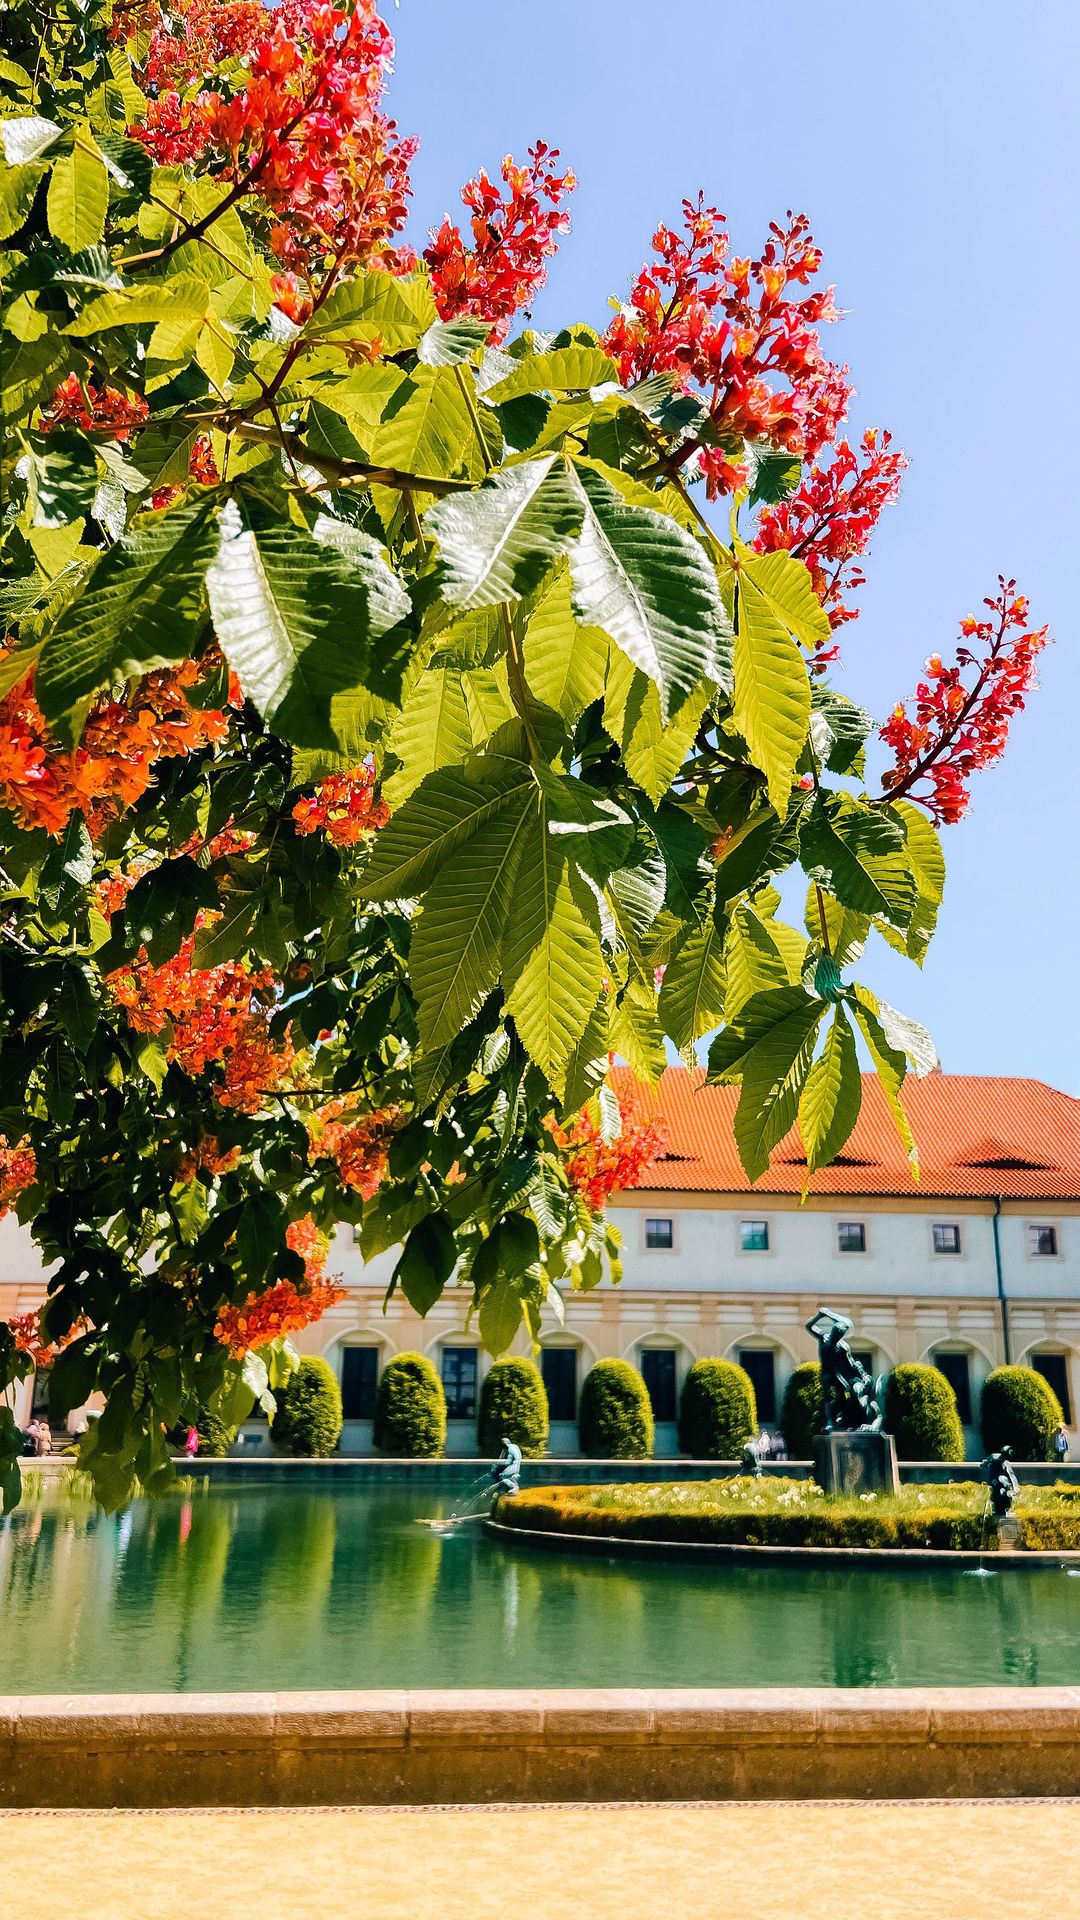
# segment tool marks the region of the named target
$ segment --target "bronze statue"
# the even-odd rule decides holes
[[[981,1462],[984,1475],[989,1488],[991,1503],[995,1517],[1000,1520],[1009,1518],[1019,1490],[1019,1483],[1011,1462],[1011,1448],[1007,1446],[999,1451],[989,1455]]]
[[[820,1308],[805,1328],[818,1340],[821,1375],[823,1425],[824,1432],[879,1432],[882,1418],[874,1380],[851,1350],[847,1341],[853,1322],[830,1309]]]

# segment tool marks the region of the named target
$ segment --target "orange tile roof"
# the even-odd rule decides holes
[[[863,1108],[853,1134],[837,1163],[814,1174],[809,1190],[821,1194],[993,1197],[1051,1200],[1080,1198],[1080,1101],[1037,1081],[1019,1078],[938,1074],[906,1081],[903,1096],[919,1148],[921,1181],[914,1184],[876,1075],[863,1075]],[[669,1067],[656,1090],[636,1089],[641,1108],[661,1113],[669,1134],[665,1155],[653,1163],[641,1180],[642,1187],[701,1192],[735,1192],[752,1190],[738,1159],[731,1127],[739,1088],[705,1085],[703,1074]],[[796,1130],[775,1149],[769,1171],[754,1184],[755,1192],[800,1192],[806,1175],[802,1147]],[[612,1076],[622,1093],[634,1083],[629,1069],[616,1067]]]

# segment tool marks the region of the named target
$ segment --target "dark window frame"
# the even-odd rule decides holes
[[[971,1374],[971,1355],[962,1351],[935,1352],[931,1356],[934,1367],[942,1373],[952,1386],[956,1397],[959,1416],[963,1426],[968,1427],[974,1425]],[[951,1363],[957,1373],[963,1367],[963,1375],[959,1385],[943,1362]]]
[[[371,1421],[374,1416],[374,1404],[379,1374],[379,1348],[373,1343],[355,1342],[342,1347],[340,1382],[342,1395],[343,1419],[349,1421]],[[369,1370],[372,1378],[352,1380],[347,1377],[354,1369],[359,1370],[358,1362],[349,1358],[353,1356],[374,1356],[374,1366]]]
[[[743,1253],[766,1253],[771,1251],[770,1221],[761,1219],[741,1219],[739,1223],[739,1250]],[[764,1236],[763,1245],[751,1245],[747,1243],[748,1231],[760,1229]]]
[[[479,1355],[476,1346],[449,1344],[441,1349],[439,1370],[447,1405],[447,1420],[471,1420],[476,1419],[479,1385]],[[448,1378],[447,1362],[452,1358],[454,1363],[450,1371],[457,1378]],[[471,1371],[471,1392],[468,1377]],[[472,1366],[464,1364],[468,1360]]]
[[[865,1221],[841,1220],[836,1222],[836,1246],[838,1254],[857,1253],[865,1253],[867,1249],[867,1237]],[[858,1236],[857,1243],[850,1245],[844,1245],[844,1234],[853,1232]]]
[[[959,1222],[933,1222],[931,1230],[932,1236],[932,1250],[935,1257],[959,1257],[963,1250],[962,1232]],[[955,1235],[955,1245],[939,1244],[939,1236]]]
[[[674,1349],[661,1347],[644,1347],[639,1350],[640,1369],[652,1404],[654,1419],[657,1424],[673,1424],[677,1419],[678,1384],[677,1377],[677,1357]]]
[[[1029,1356],[1029,1363],[1050,1385],[1061,1405],[1065,1425],[1070,1428],[1073,1423],[1072,1387],[1068,1354],[1056,1351],[1034,1352]],[[1049,1372],[1046,1363],[1051,1363]]]
[[[777,1392],[776,1371],[777,1354],[774,1349],[745,1347],[739,1349],[736,1355],[738,1363],[750,1377],[754,1386],[757,1411],[758,1426],[775,1425],[778,1418],[779,1401]],[[764,1371],[767,1364],[770,1371],[767,1379]]]
[[[663,1216],[646,1216],[644,1224],[644,1242],[646,1251],[674,1251],[675,1237],[674,1229],[675,1225],[673,1217]],[[650,1230],[656,1228],[667,1230],[667,1238],[652,1238]]]
[[[577,1420],[579,1386],[578,1373],[578,1349],[571,1346],[549,1346],[541,1349],[541,1370],[549,1405],[549,1418],[552,1423],[571,1424]],[[566,1393],[566,1374],[570,1379],[570,1393]],[[554,1377],[561,1371],[565,1376],[561,1382]],[[557,1363],[571,1363],[569,1367]],[[549,1362],[551,1377],[549,1381]]]
[[[1047,1223],[1028,1222],[1027,1227],[1027,1252],[1029,1258],[1058,1257],[1060,1251],[1057,1226]],[[1046,1246],[1032,1243],[1040,1236],[1048,1236],[1050,1244]]]

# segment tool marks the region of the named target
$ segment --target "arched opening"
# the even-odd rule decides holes
[[[678,1408],[682,1384],[695,1356],[683,1342],[662,1330],[637,1338],[630,1357],[641,1373],[651,1402],[655,1427],[654,1452],[660,1456],[670,1456],[678,1453]]]
[[[487,1369],[487,1360],[476,1338],[463,1332],[449,1332],[438,1337],[428,1350],[440,1376],[446,1401],[447,1417],[447,1454],[472,1455],[477,1452],[477,1419],[481,1381]]]
[[[1065,1427],[1073,1429],[1075,1425],[1075,1401],[1073,1391],[1071,1350],[1051,1342],[1041,1342],[1030,1350],[1025,1363],[1041,1374],[1055,1394],[1062,1409]]]
[[[750,1378],[754,1389],[759,1429],[774,1431],[779,1428],[784,1390],[795,1363],[793,1355],[782,1343],[766,1335],[753,1333],[732,1342],[726,1356],[741,1366]]]
[[[964,1433],[965,1456],[978,1458],[981,1446],[981,1400],[983,1383],[992,1366],[989,1357],[971,1342],[960,1339],[944,1339],[935,1343],[923,1356],[923,1363],[932,1365],[939,1369],[950,1383],[956,1396],[958,1413]]]
[[[365,1328],[354,1328],[338,1334],[329,1342],[324,1355],[337,1374],[342,1396],[343,1424],[341,1450],[347,1453],[366,1453],[371,1451],[376,1394],[382,1370],[394,1347],[383,1332]]]

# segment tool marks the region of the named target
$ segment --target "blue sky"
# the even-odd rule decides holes
[[[858,388],[851,425],[888,425],[911,457],[902,500],[878,528],[858,621],[844,630],[842,689],[880,715],[912,689],[926,654],[951,649],[958,619],[994,589],[998,571],[1013,574],[1055,636],[1027,712],[1018,718],[1005,762],[977,778],[968,819],[943,831],[950,876],[938,936],[922,974],[874,941],[859,970],[869,986],[931,1027],[947,1071],[1035,1075],[1080,1096],[1080,1023],[1074,1010],[1080,949],[1076,807],[1080,673],[1075,642],[1080,494],[1075,349],[1080,298],[1080,142],[1074,92],[1080,55],[1080,10],[1073,0],[908,0],[886,7],[855,0],[776,0],[763,12],[717,0],[548,0],[536,9],[482,0],[404,0],[390,17],[399,45],[390,103],[403,129],[423,138],[414,174],[416,234],[456,207],[459,182],[540,136],[561,148],[579,176],[572,226],[534,313],[538,325],[604,321],[608,294],[625,292],[658,219],[675,220],[682,197],[701,189],[726,211],[738,252],[757,252],[770,217],[807,210],[848,318],[828,334],[829,353],[850,363]]]

